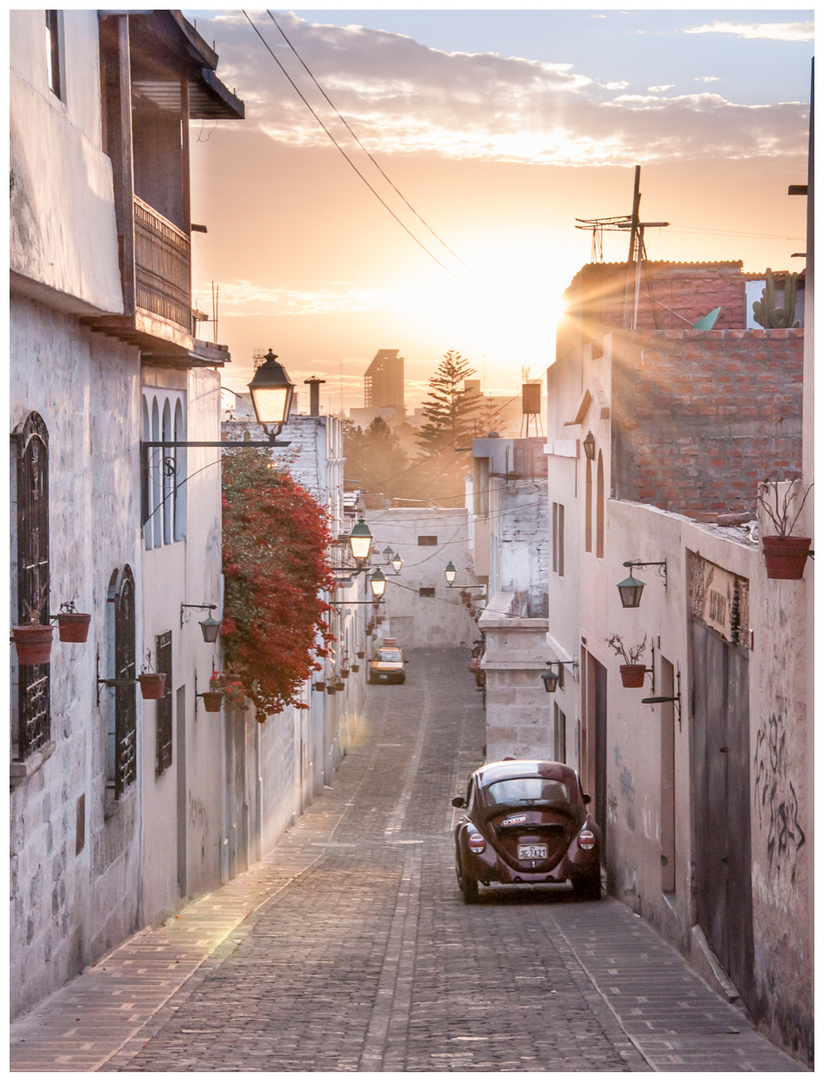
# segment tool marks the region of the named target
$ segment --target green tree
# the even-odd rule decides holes
[[[418,495],[426,495],[434,500],[453,502],[463,496],[463,476],[467,468],[467,461],[455,452],[468,444],[474,434],[481,398],[479,394],[466,392],[464,385],[476,372],[460,353],[450,350],[429,380],[429,391],[422,408],[426,421],[418,432],[417,443],[422,453],[416,471]]]
[[[365,431],[354,425],[352,421],[344,421],[343,446],[346,460],[344,470],[346,480],[359,485],[363,490],[382,495],[388,498],[400,497],[405,489],[404,483],[407,467],[407,456],[384,418],[377,416]]]

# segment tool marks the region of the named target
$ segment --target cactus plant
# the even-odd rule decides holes
[[[775,284],[771,269],[767,269],[765,286],[762,292],[762,300],[753,302],[753,310],[755,321],[766,329],[797,327],[800,323],[795,318],[795,310],[797,290],[797,274],[791,274],[786,276],[784,288],[783,303],[781,307],[776,307],[776,295]]]

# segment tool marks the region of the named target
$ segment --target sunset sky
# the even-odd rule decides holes
[[[670,222],[669,227],[645,232],[649,258],[680,261],[743,260],[745,271],[802,270],[806,200],[786,196],[789,184],[805,183],[813,12],[775,10],[362,10],[328,8],[258,11],[185,10],[220,57],[218,76],[246,103],[246,120],[192,125],[193,220],[209,229],[193,235],[196,303],[211,315],[213,284],[219,289],[218,340],[228,345],[233,359],[223,381],[235,390],[246,389],[255,349],[273,347],[298,387],[312,374],[326,379],[321,401],[325,412],[362,405],[363,374],[377,349],[399,349],[406,362],[408,408],[419,402],[442,355],[453,348],[468,358],[489,393],[518,392],[524,367],[536,379],[551,364],[560,294],[581,266],[592,260],[592,235],[575,221],[631,213],[635,165],[641,165],[641,220]],[[624,261],[628,236],[610,231],[603,236],[605,261]],[[300,94],[338,142],[336,147]],[[211,323],[200,334],[213,339]]]

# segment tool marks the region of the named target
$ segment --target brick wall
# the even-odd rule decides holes
[[[716,331],[614,332],[612,370],[612,492],[614,497],[654,505],[665,510],[695,517],[708,513],[754,511],[758,480],[800,474],[803,346],[803,330]]]
[[[721,311],[714,329],[743,329],[747,325],[746,277],[742,273],[742,261],[707,263],[646,262],[642,264],[637,324],[638,329],[679,330],[686,329],[720,305]],[[597,334],[597,324],[623,329],[625,306],[633,302],[635,285],[634,268],[624,263],[592,263],[584,266],[576,275],[565,294],[566,309],[574,315],[567,332],[580,334],[582,324]]]

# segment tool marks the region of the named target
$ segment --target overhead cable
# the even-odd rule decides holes
[[[369,182],[350,158],[301,91],[294,81],[280,62],[258,28],[244,9],[243,13],[263,44],[290,84],[320,125],[326,134],[353,170],[395,220],[422,250],[453,278],[463,284],[467,284],[426,247],[398,216]]]

